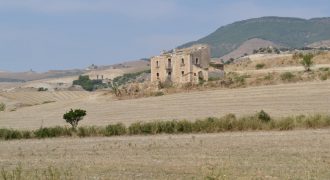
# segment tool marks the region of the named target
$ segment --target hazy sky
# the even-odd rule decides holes
[[[330,0],[324,0],[0,0],[0,70],[25,71],[32,69],[38,71],[45,71],[51,69],[60,69],[83,68],[93,63],[99,65],[113,64],[118,62],[143,58],[158,54],[161,50],[170,49],[189,41],[196,40],[214,31],[221,26],[239,20],[264,16],[284,16],[308,18],[330,16]]]

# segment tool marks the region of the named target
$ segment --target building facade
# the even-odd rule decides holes
[[[208,80],[208,70],[210,62],[211,55],[210,54],[210,48],[206,45],[196,45],[191,47],[183,49],[175,50],[172,52],[168,52],[151,58],[151,82],[164,82],[169,81],[177,84],[192,83],[197,83],[202,80]]]

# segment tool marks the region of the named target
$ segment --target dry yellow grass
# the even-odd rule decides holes
[[[71,108],[82,108],[86,110],[88,114],[81,124],[84,125],[107,125],[113,123],[121,122],[127,124],[138,121],[182,119],[194,120],[198,118],[203,118],[213,116],[222,116],[229,113],[233,113],[240,115],[251,114],[262,109],[274,116],[285,116],[297,114],[326,113],[330,113],[330,81],[323,81],[321,82],[314,82],[290,84],[234,89],[215,90],[186,93],[173,94],[159,97],[114,101],[111,96],[105,96],[99,93],[93,94],[80,99],[58,101],[53,103],[23,108],[13,112],[2,112],[0,115],[0,127],[23,129],[38,129],[41,125],[46,126],[65,125],[62,114]]]
[[[303,71],[304,69],[300,63],[301,59],[293,59],[293,55],[291,54],[284,54],[278,55],[270,54],[258,54],[254,55],[250,55],[249,60],[244,60],[240,62],[234,64],[226,65],[224,69],[228,72],[234,71],[235,72],[262,73],[260,72],[266,73],[276,71],[274,72],[291,71]],[[320,67],[329,67],[330,65],[330,53],[322,53],[318,55],[316,55],[313,59],[315,65],[317,65],[313,68],[316,69]],[[259,64],[264,64],[265,66],[264,68],[260,70],[256,70],[256,65]]]
[[[35,92],[31,91],[29,92],[6,92],[0,93],[0,96],[9,100],[31,105],[40,104],[41,104],[48,101],[64,101],[78,99],[86,97],[90,95],[91,94],[85,91],[66,91],[46,92]]]
[[[0,143],[0,168],[4,168],[7,172],[21,164],[24,177],[33,179],[36,170],[41,173],[51,166],[58,173],[63,175],[68,170],[67,175],[72,176],[76,179],[191,179],[204,179],[209,176],[218,179],[330,179],[330,132],[328,128],[323,130],[312,130],[281,132],[254,132],[211,134],[143,136],[104,138],[66,138],[39,140],[6,141]]]

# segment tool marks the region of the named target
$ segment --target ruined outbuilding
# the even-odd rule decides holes
[[[197,83],[201,81],[208,81],[208,73],[211,56],[210,49],[207,45],[195,45],[188,48],[175,50],[168,52],[162,53],[161,55],[157,56],[151,58],[151,82],[164,82],[169,81],[177,84],[190,83]]]

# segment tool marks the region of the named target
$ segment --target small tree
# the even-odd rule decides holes
[[[263,110],[261,110],[261,111],[257,113],[257,115],[258,119],[264,122],[269,122],[271,119],[270,115]]]
[[[78,122],[84,118],[85,115],[86,117],[86,111],[84,110],[79,109],[73,110],[71,108],[71,110],[63,115],[63,119],[65,119],[67,123],[71,124],[71,125],[74,130],[78,126]]]
[[[0,112],[3,111],[5,111],[6,107],[7,106],[3,103],[0,103]]]
[[[312,54],[305,54],[307,55],[303,55],[301,63],[304,67],[306,71],[311,71],[311,69],[310,69],[313,64],[314,63],[312,59],[313,59],[314,55]]]

